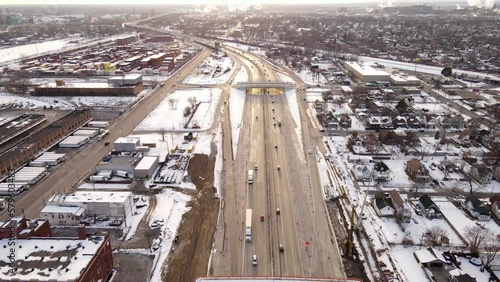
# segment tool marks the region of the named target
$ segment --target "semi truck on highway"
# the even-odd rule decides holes
[[[245,240],[247,241],[251,241],[251,236],[252,230],[251,232],[252,222],[252,209],[247,209],[246,212],[246,220],[245,227],[246,225],[245,234]]]
[[[253,170],[249,169],[251,170],[248,170],[248,177],[247,175],[248,179],[248,184],[252,184],[253,182]]]

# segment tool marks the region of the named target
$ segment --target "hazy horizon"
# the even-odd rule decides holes
[[[438,5],[442,3],[453,4],[458,4],[468,6],[467,0],[442,0],[438,1],[428,0],[421,1],[413,0],[307,0],[309,1],[301,0],[238,0],[186,0],[181,3],[176,0],[151,0],[147,1],[131,0],[2,0],[0,6],[38,5],[44,6],[48,5],[52,6],[57,5],[111,5],[115,4],[124,5],[202,5],[210,4],[213,5],[230,3],[231,4],[268,4],[299,5],[330,4],[334,5],[339,4],[360,4],[367,3],[371,4],[378,3],[387,5],[389,2],[395,5],[404,4],[425,4]]]

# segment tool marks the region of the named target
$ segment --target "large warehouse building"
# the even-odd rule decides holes
[[[346,69],[353,73],[357,78],[365,82],[376,81],[390,81],[390,76],[387,72],[380,70],[374,68],[366,64],[361,63],[357,62],[345,62]]]
[[[53,205],[67,207],[81,207],[85,209],[85,214],[89,216],[94,215],[103,215],[115,218],[124,218],[126,226],[130,224],[130,218],[132,217],[134,208],[132,194],[131,192],[109,192],[93,191],[91,192],[77,192],[73,194],[67,195],[56,194],[49,199],[47,205]]]
[[[30,135],[31,136],[18,144],[10,150],[0,155],[0,175],[4,175],[12,168],[16,168],[30,161],[42,151],[52,146],[65,136],[91,120],[91,113],[90,109],[84,109],[82,110],[76,110],[70,113],[46,127],[37,132]]]

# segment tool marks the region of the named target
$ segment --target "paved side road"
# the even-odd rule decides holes
[[[36,218],[40,216],[40,212],[49,198],[56,193],[67,193],[74,191],[76,184],[94,172],[95,165],[108,153],[108,147],[103,146],[106,140],[111,142],[109,149],[112,149],[113,141],[121,136],[125,136],[129,133],[169,94],[174,90],[176,84],[178,84],[206,58],[212,53],[210,49],[204,49],[169,79],[165,81],[164,86],[156,89],[152,93],[133,108],[126,111],[109,127],[109,135],[105,140],[99,141],[95,141],[85,147],[74,157],[68,160],[38,184],[32,187],[31,189],[15,199],[15,214],[20,215],[24,212],[25,216],[29,218]],[[4,209],[0,215],[0,219],[4,220],[8,219],[8,215]]]

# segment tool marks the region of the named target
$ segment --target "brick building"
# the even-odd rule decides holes
[[[23,217],[17,217],[9,220],[4,221],[0,221],[0,239],[5,238],[11,238],[15,233],[15,238],[22,239],[26,239],[32,237],[52,237],[49,221],[44,219],[38,219],[30,220]]]

